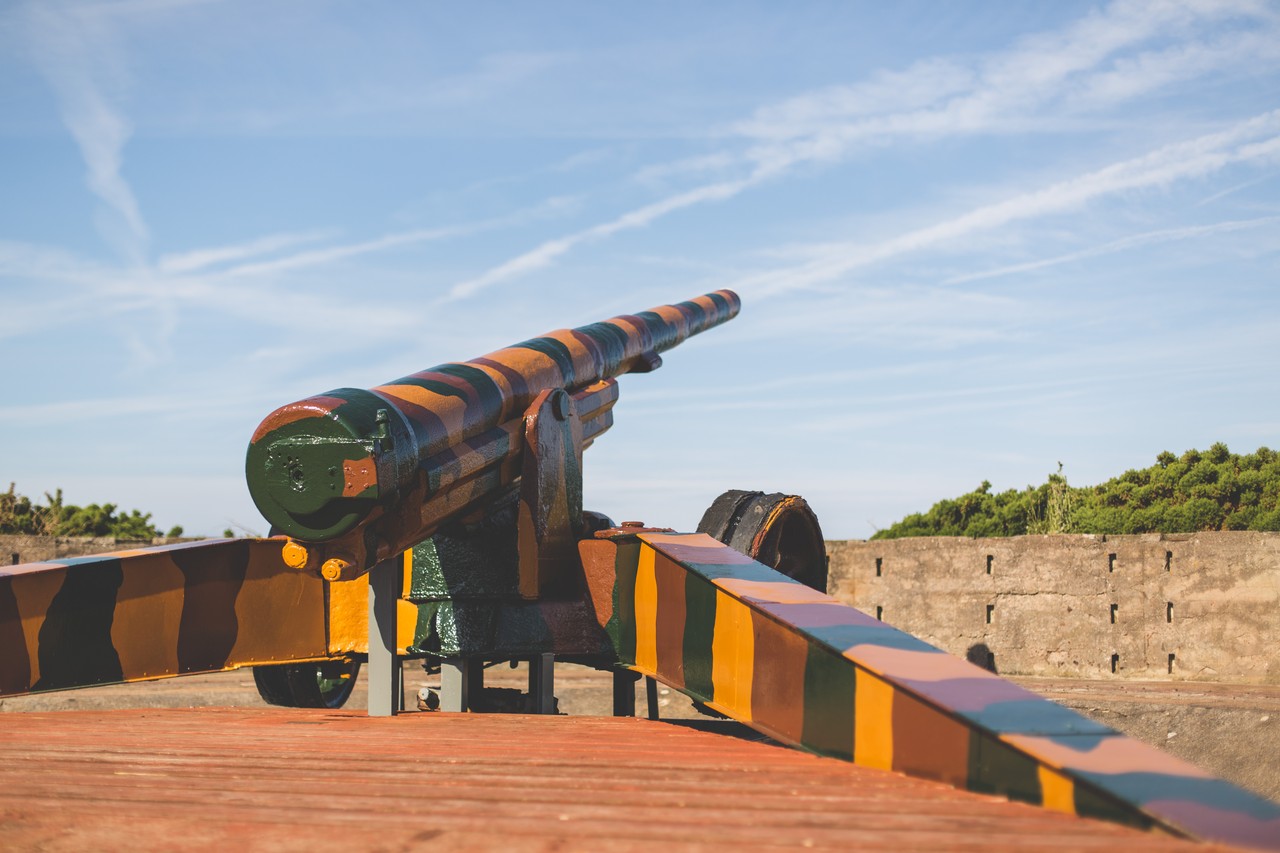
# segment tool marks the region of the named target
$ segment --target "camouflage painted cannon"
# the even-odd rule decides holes
[[[275,530],[292,537],[284,552],[287,564],[319,570],[329,581],[354,577],[425,539],[444,521],[484,509],[521,477],[537,473],[540,459],[559,472],[559,494],[527,495],[521,522],[537,528],[538,539],[545,539],[547,523],[579,532],[581,449],[610,427],[617,388],[614,377],[629,372],[649,372],[661,364],[660,354],[691,336],[734,318],[741,305],[735,293],[724,290],[686,301],[573,329],[556,331],[466,362],[444,364],[368,390],[343,388],[287,405],[270,414],[256,430],[247,453],[246,471],[251,497]],[[531,568],[521,593],[536,598],[538,582]],[[547,543],[546,548],[563,553],[564,544]]]
[[[582,450],[611,425],[619,374],[654,370],[661,352],[738,314],[738,296],[723,290],[690,301],[543,336],[468,362],[443,365],[369,390],[341,389],[281,407],[264,420],[253,436],[246,463],[251,495],[280,535],[269,539],[202,542],[0,569],[0,696],[252,666],[262,697],[278,705],[337,707],[348,697],[361,661],[370,662],[370,713],[378,687],[382,713],[395,713],[399,656],[425,659],[454,678],[451,710],[483,710],[483,665],[508,660],[530,661],[529,701],[550,694],[550,661],[565,658],[614,673],[615,713],[635,713],[634,679],[641,676],[685,693],[701,707],[734,718],[783,743],[814,753],[1160,832],[1280,850],[1280,808],[846,606],[826,594],[825,546],[814,513],[797,497],[730,490],[712,503],[695,534],[613,521],[581,508]]]

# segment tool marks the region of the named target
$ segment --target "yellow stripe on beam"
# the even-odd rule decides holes
[[[655,563],[655,550],[647,545],[642,545],[639,554],[635,587],[634,605],[636,629],[636,668],[650,674],[657,672],[657,619],[658,597]]]
[[[892,720],[894,689],[892,685],[862,668],[857,668],[855,678],[854,761],[859,765],[891,771],[893,759],[893,731]]]
[[[1039,779],[1041,786],[1043,808],[1073,815],[1076,813],[1074,802],[1074,784],[1073,780],[1044,765],[1039,765],[1038,770]]]
[[[712,678],[715,704],[724,709],[741,722],[751,722],[751,701],[754,664],[754,638],[751,611],[746,605],[717,589],[712,651]]]

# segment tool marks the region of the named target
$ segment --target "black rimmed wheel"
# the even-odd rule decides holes
[[[338,709],[344,705],[354,688],[361,664],[354,657],[305,663],[258,666],[253,668],[255,684],[261,697],[269,704],[286,707]]]
[[[756,491],[731,490],[720,495],[706,511],[697,529],[703,533],[807,586],[825,593],[827,589],[828,566],[824,540],[816,517],[804,499],[798,496]]]

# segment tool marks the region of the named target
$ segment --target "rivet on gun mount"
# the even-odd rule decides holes
[[[251,496],[267,520],[294,541],[287,562],[338,580],[354,577],[429,536],[444,521],[465,516],[515,484],[529,469],[524,454],[544,391],[552,422],[573,426],[567,434],[552,437],[549,422],[537,429],[572,491],[562,509],[580,507],[580,452],[612,425],[612,408],[618,393],[614,377],[631,372],[649,372],[662,364],[660,354],[690,337],[735,317],[741,306],[737,295],[724,289],[684,302],[573,329],[559,330],[467,362],[446,364],[367,390],[343,388],[287,405],[268,416],[256,430],[247,454],[246,471]],[[549,505],[539,509],[558,515]]]

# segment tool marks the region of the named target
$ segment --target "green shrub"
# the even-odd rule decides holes
[[[925,512],[912,514],[886,529],[875,532],[873,540],[912,536],[1008,536],[1032,533],[1074,533],[1107,534],[1164,532],[1177,533],[1217,530],[1280,531],[1280,455],[1265,446],[1246,456],[1232,454],[1224,443],[1217,442],[1206,451],[1188,450],[1179,457],[1168,451],[1161,452],[1151,468],[1125,471],[1121,476],[1092,487],[1071,487],[1061,470],[1049,476],[1043,485],[991,494],[991,484],[985,480],[978,489],[954,499],[944,499]]]
[[[17,493],[12,482],[8,491],[0,494],[0,533],[12,534],[72,536],[98,536],[129,540],[148,540],[160,536],[160,532],[151,522],[151,514],[134,509],[127,514],[117,514],[115,504],[91,504],[81,507],[64,503],[61,488],[52,495],[45,493],[46,505],[40,505]],[[182,527],[175,527],[170,531],[169,536],[181,536]]]

